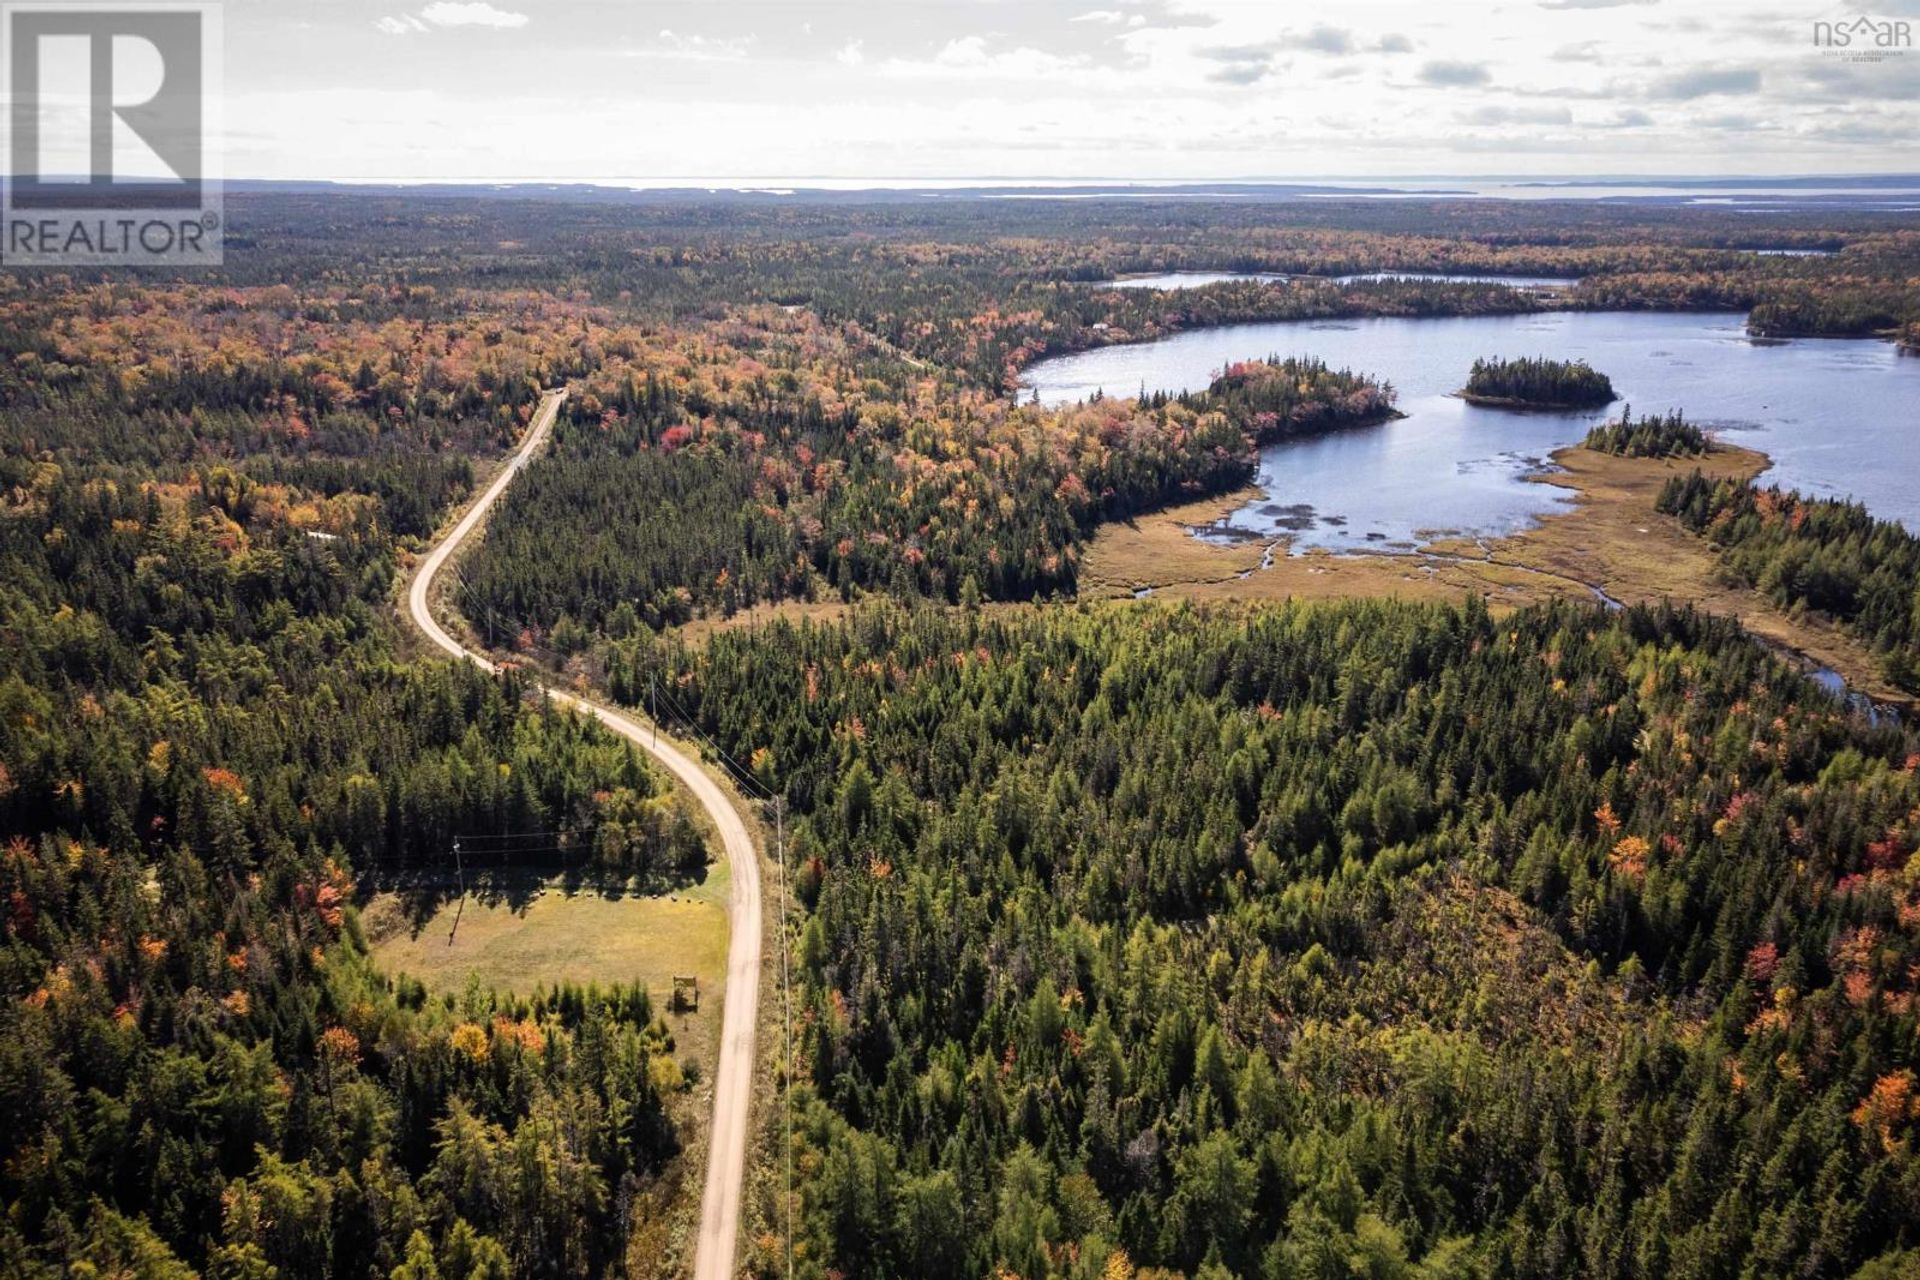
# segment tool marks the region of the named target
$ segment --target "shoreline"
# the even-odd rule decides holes
[[[1802,666],[1831,670],[1856,694],[1908,716],[1917,700],[1883,680],[1867,646],[1823,618],[1790,615],[1754,590],[1722,580],[1712,546],[1654,507],[1667,478],[1698,469],[1711,476],[1750,481],[1772,464],[1760,451],[1717,442],[1707,455],[1683,459],[1623,458],[1569,445],[1552,453],[1555,470],[1535,472],[1526,480],[1569,490],[1574,498],[1566,510],[1547,514],[1527,529],[1499,537],[1438,536],[1409,551],[1337,553],[1317,548],[1289,555],[1292,538],[1283,533],[1224,546],[1203,541],[1193,533],[1243,506],[1261,492],[1251,487],[1102,527],[1083,560],[1080,597],[1270,600],[1381,597],[1456,602],[1469,594],[1484,595],[1494,609],[1513,609],[1545,599],[1573,597],[1623,605],[1681,599],[1739,621],[1757,640]]]
[[[1582,413],[1605,408],[1621,399],[1616,395],[1606,400],[1587,403],[1530,401],[1521,398],[1493,396],[1472,393],[1463,389],[1450,394],[1464,402],[1477,407],[1501,409],[1511,411],[1561,414]]]

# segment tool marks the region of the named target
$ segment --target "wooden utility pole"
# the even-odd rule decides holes
[[[464,900],[465,896],[463,867],[461,857],[460,839],[456,836],[451,844],[456,864],[456,871],[459,894],[455,920],[450,928],[447,946],[452,947],[456,932],[464,911]]]

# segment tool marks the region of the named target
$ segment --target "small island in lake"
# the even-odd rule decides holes
[[[1476,359],[1467,383],[1460,395],[1468,402],[1483,406],[1557,410],[1591,408],[1608,404],[1616,398],[1609,378],[1582,361],[1557,361],[1542,357],[1510,359]]]
[[[1644,416],[1636,421],[1627,405],[1620,417],[1590,429],[1584,441],[1585,447],[1593,451],[1631,458],[1662,458],[1697,457],[1707,452],[1712,444],[1702,428],[1685,421],[1683,414],[1676,410],[1662,416]]]

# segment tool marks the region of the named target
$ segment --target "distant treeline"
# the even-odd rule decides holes
[[[1720,548],[1724,570],[1737,580],[1759,590],[1783,607],[1815,609],[1832,617],[1874,649],[1891,684],[1920,694],[1920,539],[1896,522],[1874,518],[1862,504],[1830,499],[1809,499],[1795,492],[1728,480],[1711,480],[1697,471],[1668,481],[1657,504]]]
[[[804,306],[836,326],[850,325],[982,385],[1006,390],[1015,371],[1036,356],[1225,322],[1363,315],[1465,315],[1528,312],[1547,304],[1507,285],[1414,281],[1219,285],[1172,295],[1088,287],[1123,272],[1198,269],[1341,274],[1388,270],[1579,276],[1567,304],[1590,309],[1749,309],[1764,303],[1889,307],[1905,320],[1920,319],[1920,239],[1906,215],[1829,209],[1770,218],[1764,235],[1737,210],[1608,206],[1606,202],[1528,202],[1524,209],[1477,202],[1317,199],[1304,201],[1154,199],[1018,201],[953,198],[633,196],[569,200],[357,192],[350,194],[232,195],[254,234],[230,239],[221,286],[376,280],[415,300],[464,288],[552,292],[617,307],[633,318],[674,323],[711,317],[716,307],[775,303]],[[1756,246],[1843,250],[1816,257],[1765,256],[1749,251]]]
[[[1748,332],[1761,337],[1858,337],[1893,332],[1914,321],[1917,296],[1913,287],[1859,285],[1851,288],[1810,290],[1788,297],[1764,300],[1755,305],[1748,316]]]
[[[1676,410],[1660,416],[1644,416],[1636,421],[1628,405],[1619,418],[1592,428],[1584,439],[1584,447],[1596,451],[1628,457],[1669,458],[1704,454],[1711,445],[1706,433],[1696,426],[1685,421],[1683,414]]]
[[[1474,363],[1463,394],[1466,399],[1478,403],[1544,408],[1582,408],[1607,404],[1616,398],[1609,378],[1582,361],[1559,361],[1542,356],[1511,359],[1482,357]]]

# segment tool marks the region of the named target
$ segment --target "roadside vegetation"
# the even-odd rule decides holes
[[[704,844],[679,830],[659,779],[614,735],[526,700],[527,685],[461,665],[404,661],[387,601],[406,549],[471,482],[469,451],[505,435],[542,373],[518,336],[476,337],[468,372],[431,372],[497,320],[403,305],[371,327],[304,319],[315,303],[262,296],[168,308],[129,288],[50,293],[16,309],[40,325],[5,329],[17,350],[0,389],[0,899],[7,903],[0,956],[0,1252],[11,1275],[334,1275],[585,1276],[654,1255],[672,1207],[654,1196],[683,1142],[669,1114],[682,1069],[645,989],[622,981],[428,994],[419,982],[374,968],[354,904],[372,883],[451,877],[456,839],[557,869],[589,863],[622,880],[705,862]],[[469,388],[440,398],[441,375]],[[356,378],[378,351],[382,374]]]

